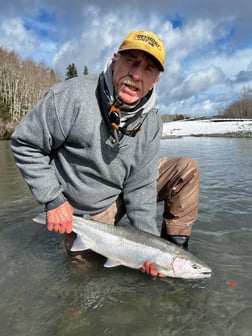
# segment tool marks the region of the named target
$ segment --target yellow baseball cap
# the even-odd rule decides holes
[[[118,52],[129,50],[140,50],[145,52],[151,55],[157,62],[161,71],[164,71],[164,66],[166,53],[164,45],[157,35],[149,31],[133,31],[126,37],[122,43],[119,48]]]

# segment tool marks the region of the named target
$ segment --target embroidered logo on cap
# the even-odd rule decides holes
[[[161,46],[160,45],[155,39],[151,37],[146,35],[145,35],[140,34],[136,35],[134,39],[140,41],[138,40],[149,43],[152,47],[156,47],[155,46],[160,50],[161,50]]]

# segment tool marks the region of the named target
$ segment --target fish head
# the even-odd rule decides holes
[[[182,256],[178,256],[173,259],[173,260],[166,264],[163,263],[161,267],[161,265],[156,265],[157,267],[158,272],[159,272],[166,276],[170,277],[188,279],[198,279],[207,278],[211,277],[211,268],[204,263],[200,260],[193,258]]]

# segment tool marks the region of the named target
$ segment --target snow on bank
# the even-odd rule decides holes
[[[225,136],[229,135],[232,136],[245,136],[252,137],[252,120],[240,121],[242,120],[235,120],[225,121],[216,119],[212,120],[183,120],[165,123],[164,122],[163,129],[163,137],[191,136],[218,136],[216,135]]]

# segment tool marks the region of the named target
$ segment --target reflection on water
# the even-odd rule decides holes
[[[47,231],[44,226],[33,223],[30,219],[41,210],[32,197],[15,166],[9,148],[9,142],[0,142],[0,268],[1,302],[0,300],[1,335],[47,336],[52,335],[161,335],[180,335],[243,336],[250,335],[252,329],[251,256],[252,252],[251,243],[252,236],[251,219],[252,208],[251,139],[199,138],[181,138],[161,141],[161,156],[190,156],[198,161],[201,171],[201,195],[199,216],[192,235],[190,247],[191,252],[207,262],[213,269],[212,279],[197,281],[189,281],[174,279],[153,279],[139,272],[125,268],[106,269],[102,267],[103,259],[89,255],[85,264],[74,264],[68,259],[60,236]],[[159,206],[159,218],[163,210]]]

